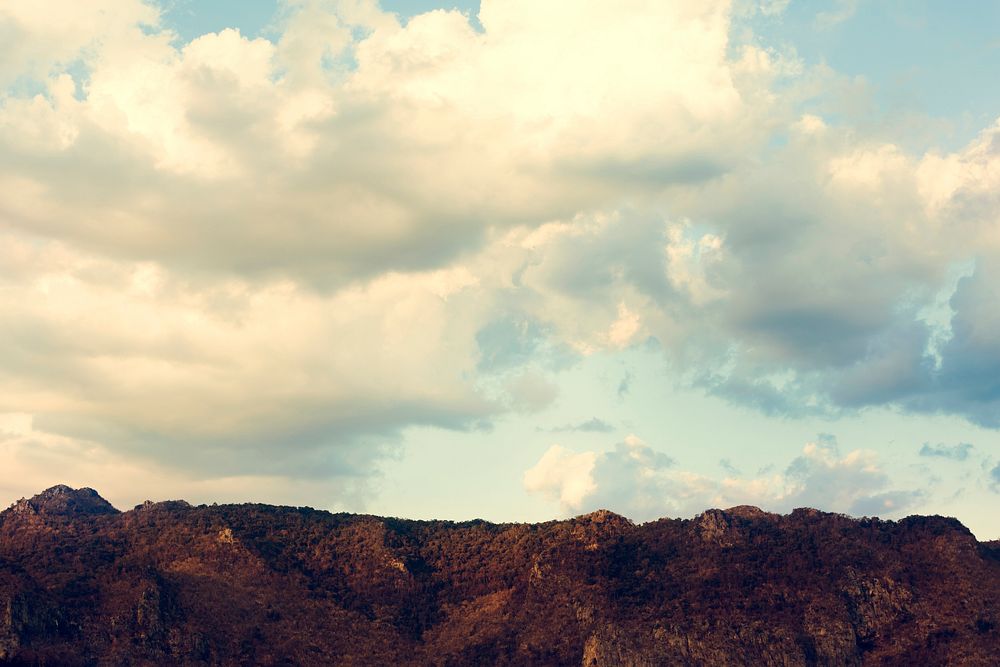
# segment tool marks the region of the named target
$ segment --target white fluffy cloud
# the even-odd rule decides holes
[[[95,0],[87,3],[60,2],[51,3],[16,2],[6,3],[0,10],[0,35],[4,44],[4,57],[0,65],[0,85],[5,85],[18,78],[27,76],[44,77],[79,60],[92,57],[107,41],[128,39],[130,35],[140,32],[142,26],[155,27],[159,21],[159,12],[155,7],[137,0]]]
[[[593,452],[575,453],[559,445],[553,445],[545,453],[535,466],[524,473],[524,487],[530,492],[543,494],[554,500],[558,500],[564,507],[575,508],[582,506],[587,497],[594,493],[596,487],[592,475],[598,456]]]
[[[603,508],[618,512],[641,522],[661,517],[690,516],[709,507],[725,508],[743,504],[756,505],[771,511],[787,512],[799,506],[859,515],[894,516],[910,508],[923,497],[919,491],[890,489],[890,481],[873,452],[857,449],[842,456],[835,440],[829,436],[822,436],[804,447],[800,456],[791,461],[783,473],[747,478],[732,476],[718,479],[675,468],[673,460],[649,446],[632,434],[611,451],[599,454],[591,451],[578,453],[554,444],[524,476],[524,489],[558,501],[565,513],[580,513]]]
[[[415,17],[404,26],[369,2],[289,2],[284,33],[277,42],[247,38],[230,28],[176,47],[170,32],[139,30],[136,4],[122,0],[121,17],[112,26],[94,26],[89,47],[71,42],[88,66],[86,80],[49,68],[39,82],[46,92],[30,98],[8,97],[0,107],[0,190],[6,224],[27,232],[67,239],[109,255],[163,263],[173,269],[249,275],[281,274],[329,288],[385,271],[432,267],[479,243],[487,227],[517,223],[535,224],[667,183],[697,181],[723,170],[760,131],[749,119],[760,113],[739,92],[739,68],[727,59],[727,3],[686,4],[633,1],[629,5],[485,2],[481,10],[482,34],[459,12],[435,11]],[[25,38],[40,48],[50,42],[48,32],[28,30]]]
[[[0,99],[1,332],[7,344],[0,379],[0,409],[32,415],[34,430],[107,447],[123,455],[202,471],[310,475],[369,469],[403,428],[418,424],[470,429],[505,411],[536,411],[554,400],[555,387],[545,374],[555,365],[524,356],[500,369],[489,366],[484,331],[508,317],[544,321],[545,295],[522,302],[513,275],[534,255],[520,242],[545,221],[675,182],[697,182],[727,167],[745,143],[759,140],[752,107],[740,92],[739,67],[727,58],[727,3],[571,3],[485,2],[479,32],[458,12],[435,11],[402,24],[371,2],[290,2],[284,5],[278,40],[251,39],[230,28],[180,44],[152,7],[132,0],[99,3],[49,3],[44,12],[16,4],[0,9],[0,19],[17,56],[5,60],[4,80],[30,80],[34,89],[10,88]],[[645,324],[626,301],[615,302],[571,342],[531,344],[530,353],[551,348],[569,360],[573,344],[623,347],[641,336]],[[540,337],[561,338],[548,324]]]

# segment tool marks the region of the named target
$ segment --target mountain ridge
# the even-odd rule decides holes
[[[49,514],[70,514],[77,512],[92,514],[121,514],[142,510],[165,508],[250,507],[299,510],[324,513],[336,516],[370,517],[388,521],[403,521],[415,523],[460,525],[485,524],[496,526],[542,525],[569,521],[592,521],[598,523],[609,521],[622,521],[634,526],[642,526],[664,520],[699,521],[709,514],[722,514],[738,518],[788,517],[799,514],[838,517],[854,521],[875,521],[885,523],[901,523],[912,519],[929,520],[940,520],[952,525],[976,539],[974,533],[957,518],[943,515],[910,515],[897,519],[885,519],[875,516],[860,517],[838,512],[830,512],[809,507],[794,508],[787,514],[768,511],[753,505],[742,504],[724,508],[709,508],[689,519],[659,518],[637,523],[624,515],[602,508],[563,519],[552,519],[541,522],[496,522],[478,518],[456,520],[448,519],[414,519],[398,516],[388,516],[350,512],[333,512],[308,506],[280,505],[253,502],[233,503],[219,503],[194,505],[183,499],[176,499],[156,501],[147,500],[134,506],[129,510],[121,510],[117,508],[91,487],[73,488],[64,484],[56,484],[29,498],[23,497],[0,512],[0,516],[9,512],[17,513],[22,506],[29,505],[38,513]],[[68,498],[73,505],[69,508],[53,508],[51,503],[53,498]],[[85,503],[94,503],[97,512],[85,507]],[[1000,543],[1000,538],[982,543]]]
[[[707,510],[693,519],[662,519],[638,525],[608,510],[538,524],[407,520],[256,504],[192,506],[184,501],[147,502],[121,513],[92,490],[57,486],[0,512],[0,664],[81,664],[521,664],[630,665],[649,664],[989,664],[1000,649],[1000,550],[995,542],[979,542],[956,518],[911,516],[897,521],[849,517],[803,508],[782,516],[747,506]]]

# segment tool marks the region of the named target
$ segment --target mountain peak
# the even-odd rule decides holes
[[[29,499],[22,498],[10,508],[15,514],[33,514],[71,516],[80,514],[89,515],[118,514],[118,510],[102,497],[93,488],[84,487],[76,489],[63,484],[59,484],[45,490]]]
[[[728,515],[746,519],[774,518],[778,518],[780,515],[765,511],[756,506],[748,505],[738,505],[722,510]]]
[[[633,523],[630,520],[623,516],[606,509],[599,509],[589,513],[577,516],[573,520],[579,522],[587,522],[599,524],[607,523],[617,525],[626,524],[630,525]]]

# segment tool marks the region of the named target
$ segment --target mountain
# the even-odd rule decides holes
[[[1000,649],[1000,543],[980,543],[956,519],[914,516],[897,522],[854,518],[804,508],[782,516],[747,507],[707,511],[692,520],[665,519],[640,525],[607,511],[539,524],[414,521],[253,504],[196,506],[180,501],[144,504],[120,513],[92,490],[57,486],[0,513],[0,663],[34,665],[157,665],[161,664],[370,665],[996,665]]]
[[[94,489],[88,488],[73,489],[65,485],[56,485],[29,499],[23,498],[12,506],[8,511],[21,517],[30,516],[47,516],[60,515],[64,516],[116,514],[120,512],[103,498]]]

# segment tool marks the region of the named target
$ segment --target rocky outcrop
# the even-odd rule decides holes
[[[121,514],[93,491],[59,486],[0,512],[0,664],[92,665],[131,664],[585,665],[589,667],[663,665],[993,665],[1000,648],[1000,550],[995,542],[979,543],[958,521],[941,517],[911,517],[898,522],[860,519],[802,508],[785,517],[745,506],[705,512],[691,520],[664,519],[639,526],[607,510],[544,524],[420,522],[261,505],[192,506],[182,501],[146,503]]]
[[[70,517],[84,515],[95,516],[100,515],[117,514],[118,510],[91,488],[74,489],[65,485],[56,485],[29,499],[23,498],[16,502],[8,511],[13,515],[23,517],[52,516]]]
[[[67,629],[57,604],[48,593],[12,564],[0,560],[0,664],[30,652],[27,648],[38,642],[58,641],[61,633]]]

